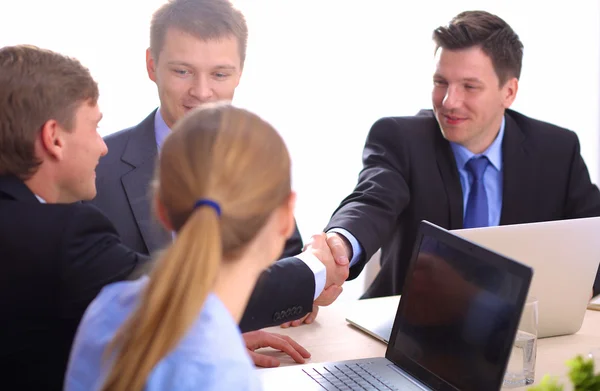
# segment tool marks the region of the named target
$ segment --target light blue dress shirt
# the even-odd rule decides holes
[[[170,133],[170,129],[167,125],[162,116],[161,112],[159,108],[156,112],[154,120],[155,136],[158,149],[160,151],[165,139]]]
[[[502,172],[502,145],[505,129],[505,118],[503,117],[500,129],[496,138],[486,151],[481,154],[476,155],[471,152],[464,146],[454,143],[450,143],[455,159],[459,173],[463,197],[463,219],[472,184],[474,179],[466,168],[466,164],[472,157],[486,156],[490,162],[483,175],[484,184],[488,201],[488,226],[494,226],[499,225],[502,206],[503,177]],[[356,238],[348,231],[342,228],[332,228],[327,232],[336,232],[342,235],[348,240],[352,247],[353,255],[350,261],[350,266],[354,265],[360,258],[363,252],[362,247]]]
[[[230,314],[218,297],[214,294],[209,294],[201,311],[194,323],[173,351],[160,361],[151,372],[147,380],[145,391],[174,390],[182,391],[237,390],[254,391],[262,389],[254,366],[247,352],[239,328]],[[135,309],[142,291],[149,281],[148,277],[143,277],[137,280],[114,283],[106,286],[88,308],[79,326],[71,352],[65,380],[65,391],[89,391],[98,390],[102,385],[111,362],[104,363],[103,356],[106,348],[124,322]]]

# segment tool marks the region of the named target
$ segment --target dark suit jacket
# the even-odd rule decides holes
[[[80,320],[88,305],[106,284],[126,279],[134,269],[147,261],[147,257],[136,253],[122,245],[118,235],[109,220],[94,206],[81,204],[41,204],[22,181],[14,177],[0,176],[0,324],[0,364],[3,389],[36,390],[61,390],[71,345]]]
[[[120,235],[124,244],[143,254],[154,254],[172,240],[171,234],[162,229],[152,215],[150,199],[150,186],[157,158],[157,148],[154,127],[155,111],[136,126],[105,137],[108,148],[108,154],[102,158],[97,169],[97,195],[93,202],[112,221]],[[311,310],[315,288],[314,274],[301,260],[291,257],[302,251],[302,240],[297,227],[294,236],[288,240],[282,257],[287,257],[274,264],[262,275],[252,296],[240,325],[242,331],[253,330],[281,323],[302,317]]]
[[[148,254],[153,254],[168,244],[172,236],[160,227],[152,216],[150,184],[153,178],[154,170],[158,154],[154,126],[155,110],[138,125],[110,135],[105,138],[108,149],[108,154],[102,158],[97,169],[97,195],[93,202],[98,208],[102,210],[113,223],[121,236],[123,243],[138,252]],[[303,244],[297,226],[294,233],[287,242],[282,257],[290,257],[301,253]]]
[[[326,229],[337,227],[345,228],[355,236],[364,250],[363,258],[350,269],[350,280],[360,273],[366,262],[378,249],[382,248],[381,271],[363,297],[387,296],[401,293],[420,221],[426,220],[448,229],[458,229],[463,227],[463,196],[457,167],[449,142],[443,138],[438,124],[431,111],[423,111],[412,117],[389,117],[378,120],[372,127],[367,138],[363,154],[363,167],[354,191],[344,199],[333,215]],[[503,171],[503,199],[500,225],[600,216],[600,191],[591,182],[587,168],[580,154],[580,146],[576,133],[531,118],[507,109],[504,139],[502,143]],[[594,287],[595,294],[600,293],[600,279],[597,275]]]
[[[61,390],[72,342],[81,318],[90,303],[106,284],[137,277],[148,269],[149,257],[135,252],[123,245],[113,225],[97,208],[87,203],[63,204],[42,204],[21,180],[13,177],[0,176],[0,319],[2,326],[0,334],[0,367],[3,373],[2,382],[6,389],[33,390]],[[251,297],[240,326],[245,331],[278,324],[301,317],[311,310],[315,287],[313,274],[307,266],[296,258],[287,258],[276,263],[261,276]]]

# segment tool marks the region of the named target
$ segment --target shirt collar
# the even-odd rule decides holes
[[[154,122],[156,142],[157,144],[158,150],[160,150],[164,141],[169,134],[170,133],[170,129],[167,125],[162,116],[160,108],[156,112]]]
[[[450,143],[456,160],[457,166],[459,169],[463,169],[466,163],[475,156],[486,156],[494,167],[500,172],[502,168],[502,144],[505,128],[505,117],[503,117],[499,132],[496,138],[488,148],[483,153],[476,155],[474,154],[465,147],[456,143]]]
[[[34,194],[37,199],[38,199],[40,203],[45,204],[46,204],[46,201],[41,197],[36,194]]]

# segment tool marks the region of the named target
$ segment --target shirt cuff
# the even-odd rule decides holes
[[[315,283],[315,287],[314,300],[321,294],[324,289],[326,282],[326,268],[324,264],[315,256],[309,251],[305,251],[294,257],[299,259],[307,265],[314,274]]]
[[[345,237],[349,242],[352,248],[353,255],[350,261],[350,267],[351,267],[358,262],[362,255],[362,250],[361,246],[356,238],[348,231],[343,228],[332,228],[326,232],[334,232],[339,234]]]

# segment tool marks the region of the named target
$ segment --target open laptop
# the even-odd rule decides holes
[[[422,221],[409,267],[403,296],[397,309],[392,332],[385,357],[258,370],[264,390],[280,390],[291,386],[295,389],[310,390],[448,390],[477,391],[500,390],[504,374],[532,276],[532,269],[474,244],[430,223]]]
[[[581,327],[600,260],[600,244],[597,239],[600,228],[600,217],[588,218],[455,230],[451,232],[532,267],[536,271],[529,294],[538,298],[538,337],[542,338],[576,333]],[[347,321],[354,326],[388,344],[394,319],[390,314],[375,318],[367,311],[361,311],[360,303],[347,316]],[[394,302],[387,302],[392,307]]]
[[[600,261],[600,217],[576,219],[458,230],[451,231],[460,236],[532,267],[535,272],[531,285],[530,294],[538,299],[538,338],[577,333],[581,327],[588,303],[591,297],[594,282]]]

